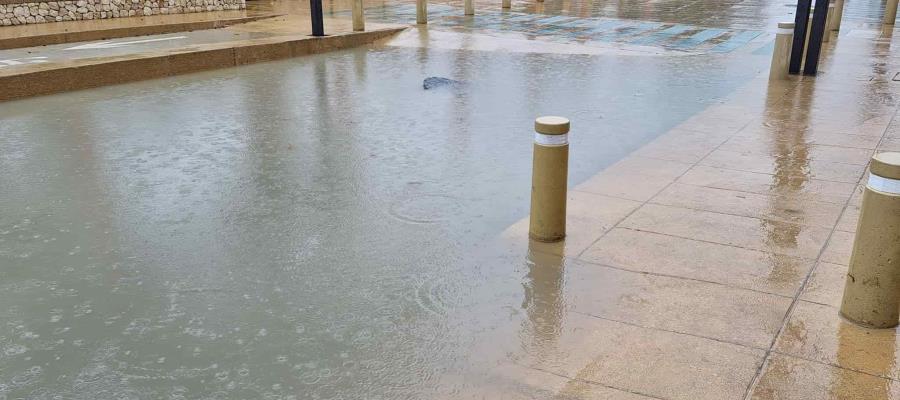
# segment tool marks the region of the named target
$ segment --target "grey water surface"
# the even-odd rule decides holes
[[[466,373],[487,368],[473,351],[484,332],[521,325],[527,255],[490,256],[490,240],[528,213],[534,117],[558,114],[572,119],[570,183],[580,182],[727,94],[767,66],[767,55],[629,57],[464,51],[385,47],[365,47],[303,58],[16,101],[0,104],[0,399],[412,399],[461,397]],[[422,80],[433,75],[466,83],[450,90],[423,90]]]

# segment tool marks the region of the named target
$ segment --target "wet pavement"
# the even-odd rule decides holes
[[[900,150],[894,40],[858,20],[826,49],[819,77],[768,85],[768,35],[763,33],[729,52],[710,51],[723,42],[698,45],[696,52],[673,50],[669,36],[638,44],[619,41],[583,43],[575,36],[461,27],[442,22],[405,32],[387,43],[295,59],[3,103],[0,112],[0,399],[91,398],[327,399],[331,398],[794,399],[899,399],[895,330],[869,331],[845,323],[836,316],[866,162],[874,150]],[[559,245],[529,243],[526,235],[534,116],[559,114],[573,119],[570,170],[569,237]],[[460,80],[463,86],[424,91],[421,81],[431,75]],[[735,22],[728,32],[764,30]],[[677,23],[715,27],[698,17]]]
[[[290,15],[274,17],[217,29],[206,29],[194,31],[121,38],[108,40],[81,42],[0,50],[0,74],[12,75],[56,67],[63,67],[81,62],[95,63],[110,62],[121,60],[125,57],[135,59],[163,54],[198,52],[206,49],[262,43],[266,39],[299,40],[308,39],[311,32],[308,16]],[[348,19],[329,19],[327,21],[330,35],[351,32],[352,28]],[[368,30],[397,28],[401,25],[371,22]]]

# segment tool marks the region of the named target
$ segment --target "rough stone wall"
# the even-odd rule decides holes
[[[245,8],[245,0],[75,0],[73,1],[57,1],[33,2],[14,4],[0,4],[0,25],[4,26],[65,21],[102,19],[135,16],[187,13],[210,11],[237,10]]]

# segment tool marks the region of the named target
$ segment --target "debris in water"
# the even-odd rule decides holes
[[[463,82],[458,81],[446,78],[438,77],[429,77],[424,80],[423,85],[423,89],[427,90],[445,87],[449,87],[454,88],[462,86]]]

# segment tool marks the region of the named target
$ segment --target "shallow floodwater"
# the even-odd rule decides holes
[[[767,55],[641,57],[498,53],[386,47],[357,49],[290,60],[0,104],[0,399],[93,399],[134,398],[247,399],[251,398],[344,399],[458,398],[479,392],[482,374],[497,362],[481,350],[494,347],[527,353],[536,351],[565,306],[552,293],[564,284],[559,274],[530,271],[528,256],[495,248],[489,243],[505,228],[528,214],[533,117],[554,114],[572,118],[571,184],[580,182],[730,92],[767,65]],[[466,82],[459,88],[424,91],[421,80],[432,75]]]

